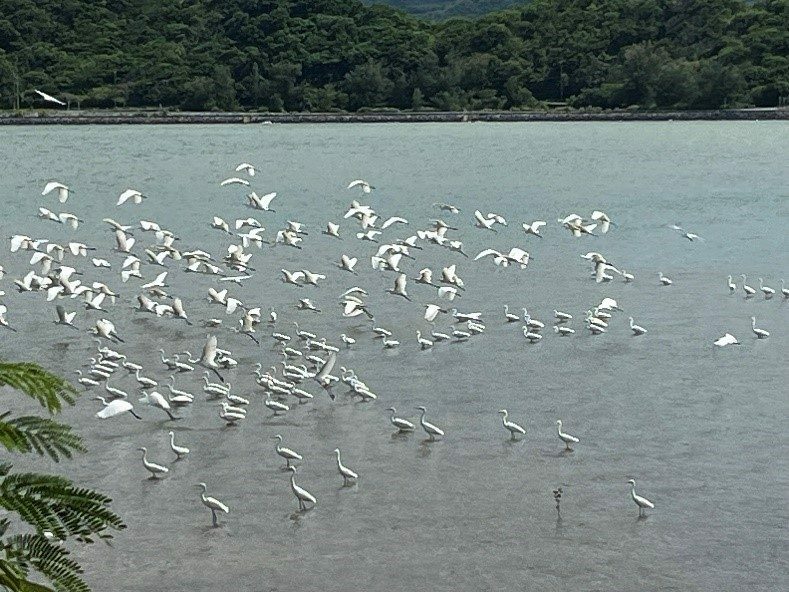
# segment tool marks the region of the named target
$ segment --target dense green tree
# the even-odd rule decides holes
[[[577,107],[708,108],[743,105],[770,106],[789,95],[789,9],[785,0],[534,0],[530,2],[442,0],[424,2],[391,0],[388,4],[447,17],[475,5],[482,17],[427,21],[383,5],[367,5],[357,0],[127,0],[0,0],[0,107],[44,105],[31,89],[36,88],[70,98],[70,104],[86,107],[161,107],[191,109],[320,110],[374,108],[412,108],[416,88],[423,106],[452,109],[535,107],[541,102],[566,101]]]
[[[123,522],[109,507],[111,500],[101,493],[80,487],[61,476],[15,471],[11,463],[5,460],[0,463],[0,507],[4,511],[0,521],[0,588],[13,592],[89,592],[88,586],[81,579],[82,568],[70,556],[67,545],[75,542],[85,543],[112,538],[109,530],[125,528]],[[0,414],[0,445],[9,453],[30,453],[46,456],[57,462],[85,449],[81,439],[69,426],[39,415],[20,415],[5,411]],[[13,397],[12,389],[33,399],[52,416],[60,412],[64,404],[73,405],[77,393],[69,383],[33,364],[21,363],[0,363],[0,395],[7,401]],[[42,578],[50,582],[52,587],[34,581]]]

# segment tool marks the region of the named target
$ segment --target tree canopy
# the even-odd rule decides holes
[[[41,105],[32,88],[51,93],[78,107],[158,107],[203,110],[325,111],[387,108],[456,110],[534,108],[539,102],[564,101],[575,107],[706,108],[746,105],[773,106],[789,93],[789,4],[782,0],[537,0],[475,19],[461,18],[430,22],[383,5],[370,5],[351,0],[0,0],[0,106]]]
[[[126,528],[123,522],[109,507],[111,500],[104,494],[78,486],[62,476],[16,471],[6,458],[0,464],[0,510],[4,511],[0,523],[0,589],[16,592],[90,592],[81,578],[82,568],[70,556],[66,543],[76,542],[85,543],[113,538],[109,530]],[[10,453],[30,453],[46,456],[57,462],[85,449],[81,439],[68,425],[37,415],[20,415],[4,410],[0,415],[0,448]],[[0,362],[0,387],[10,387],[36,401],[51,415],[57,414],[65,404],[73,404],[77,393],[69,383],[34,364]],[[52,587],[35,582],[31,573],[36,572],[51,583]],[[0,390],[4,404],[15,395]]]

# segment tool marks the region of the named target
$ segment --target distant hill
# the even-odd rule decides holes
[[[528,0],[363,0],[367,4],[385,4],[421,17],[439,19],[457,16],[477,16],[512,6],[512,5],[524,3]]]

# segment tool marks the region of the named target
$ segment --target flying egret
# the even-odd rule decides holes
[[[726,333],[725,335],[719,338],[713,342],[713,346],[724,347],[730,345],[740,345],[740,343],[731,333]]]
[[[360,187],[365,194],[369,194],[375,187],[371,185],[366,181],[361,179],[357,179],[349,183],[347,189],[351,189],[355,187]]]
[[[66,103],[48,94],[37,89],[34,89],[34,92],[40,96],[44,101],[54,103],[62,106],[66,106]]]
[[[100,419],[107,419],[125,412],[128,412],[138,420],[142,420],[142,418],[134,412],[132,404],[125,400],[119,398],[108,403],[104,398],[105,397],[97,396],[93,398],[100,401],[104,404],[104,408],[95,414],[96,417]]]
[[[542,234],[540,232],[540,228],[547,225],[546,221],[538,220],[531,223],[523,223],[522,226],[526,234],[530,234],[538,237],[543,238]]]
[[[212,511],[212,524],[215,529],[218,525],[216,512],[221,511],[227,514],[229,511],[229,507],[217,499],[206,495],[207,487],[205,483],[202,482],[196,485],[202,488],[201,496],[201,500],[204,505]]]
[[[643,511],[647,508],[652,509],[656,506],[649,500],[636,494],[635,489],[635,480],[631,478],[628,482],[631,487],[631,496],[634,502],[638,506],[639,512],[639,517],[643,516]]]
[[[254,191],[247,195],[248,205],[254,209],[265,211],[275,212],[270,207],[271,202],[276,198],[277,194],[276,192],[272,192],[259,197]]]
[[[57,189],[59,203],[64,203],[67,201],[70,194],[70,190],[68,186],[56,181],[49,181],[46,185],[41,195],[44,196]]]
[[[236,177],[231,177],[233,178],[228,178],[220,182],[220,186],[226,186],[236,184],[247,186],[249,186],[250,182],[244,179]]]
[[[566,450],[571,451],[572,449],[570,446],[571,443],[578,443],[580,439],[567,433],[562,432],[562,420],[556,420],[557,430],[558,436],[561,441],[565,443]]]
[[[121,193],[116,204],[118,207],[131,199],[134,204],[141,204],[144,198],[148,197],[139,191],[135,189],[128,189]]]
[[[601,211],[594,211],[590,217],[597,222],[600,229],[600,233],[603,234],[607,233],[610,225],[615,225],[611,220],[608,215]]]
[[[238,172],[245,171],[250,177],[255,176],[255,167],[251,164],[243,162],[236,166],[235,171]]]

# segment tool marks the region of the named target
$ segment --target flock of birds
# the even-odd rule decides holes
[[[123,224],[112,218],[103,218],[115,242],[114,248],[81,242],[75,237],[65,244],[21,234],[10,237],[10,252],[30,255],[30,271],[12,282],[20,293],[39,294],[54,305],[53,322],[82,336],[88,329],[98,345],[85,370],[77,370],[78,380],[103,405],[95,417],[106,420],[128,414],[141,421],[134,402],[160,411],[168,422],[179,420],[178,410],[196,402],[195,389],[178,388],[175,382],[201,373],[204,398],[215,403],[220,421],[230,427],[243,424],[252,401],[233,392],[226,373],[239,371],[239,363],[230,350],[219,346],[219,333],[242,335],[257,346],[269,341],[281,361],[264,371],[262,362],[249,369],[260,389],[262,403],[277,417],[311,401],[321,392],[333,399],[340,382],[364,403],[378,400],[378,394],[349,366],[334,367],[349,349],[359,347],[358,334],[369,330],[385,350],[402,346],[392,330],[376,323],[376,312],[367,302],[368,290],[354,285],[338,296],[337,316],[362,322],[355,338],[350,329],[335,339],[306,331],[297,322],[283,323],[278,312],[234,297],[232,289],[255,279],[254,254],[268,244],[271,248],[303,250],[309,242],[307,227],[291,219],[268,240],[264,225],[255,215],[228,221],[215,215],[209,225],[231,243],[222,254],[186,244],[176,233],[151,220],[140,220],[137,225]],[[529,252],[516,246],[507,251],[485,249],[471,258],[455,233],[460,226],[438,218],[406,237],[390,238],[394,230],[411,227],[409,221],[397,215],[384,219],[370,206],[358,201],[376,189],[364,180],[354,180],[347,189],[358,193],[339,222],[328,221],[322,235],[360,247],[372,242],[371,268],[393,278],[388,294],[414,303],[408,282],[423,286],[434,296],[418,307],[429,330],[416,330],[414,344],[424,351],[442,342],[469,342],[488,329],[481,312],[462,312],[454,305],[466,288],[455,263],[436,272],[427,266],[412,276],[400,268],[426,248],[444,249],[482,265],[489,260],[494,266],[526,268],[532,259]],[[128,299],[105,282],[81,280],[91,275],[90,265],[95,270],[111,270],[122,285],[134,285],[136,310],[166,322],[194,326],[183,297],[169,291],[168,275],[178,272],[206,278],[206,300],[225,314],[200,319],[199,324],[209,332],[197,357],[187,350],[169,355],[160,349],[160,360],[170,378],[164,383],[124,351],[124,332],[118,329],[128,318],[118,302]],[[250,186],[255,179],[255,166],[243,162],[234,169],[238,175],[222,180],[219,187],[244,190],[247,206],[259,217],[271,212],[276,193],[257,194]],[[605,212],[595,210],[588,219],[574,213],[558,219],[558,224],[577,240],[608,233],[616,224]],[[290,472],[290,488],[301,512],[317,504],[317,497],[296,482],[296,463],[304,460],[304,455],[283,445],[283,436],[276,434],[274,452],[285,461],[284,469]],[[604,298],[584,311],[582,326],[593,335],[605,334],[621,309],[613,298]],[[590,251],[580,256],[590,263],[590,282],[634,281],[634,275],[609,261],[600,252]],[[518,315],[504,305],[502,322],[520,325],[525,341],[535,345],[545,337],[546,322],[533,318],[526,308]],[[330,271],[281,269],[281,281],[296,288],[320,286]],[[71,212],[57,212],[43,206],[38,209],[40,219],[77,231],[84,220]],[[475,228],[495,233],[508,222],[502,214],[476,211],[472,214]],[[574,314],[553,310],[553,333],[560,337],[575,335]],[[200,482],[200,500],[211,512],[213,526],[219,525],[217,514],[230,512],[227,504],[207,494],[208,485]],[[41,196],[56,196],[58,204],[66,204],[75,193],[64,183],[53,181],[45,185]],[[427,407],[419,405],[419,425],[430,442],[445,436],[444,429],[426,419]],[[127,208],[144,204],[148,195],[131,187],[118,195],[116,207]],[[417,424],[390,407],[389,421],[397,432],[407,434],[417,431]],[[361,476],[344,463],[339,448],[334,449],[336,466],[345,486],[355,483]],[[143,468],[155,479],[165,476],[171,469],[149,459],[146,447],[140,447]],[[360,257],[342,253],[336,267],[350,279],[356,277]],[[511,419],[507,409],[499,410],[503,427],[513,440],[527,433],[525,428]],[[766,300],[777,295],[760,277],[758,290],[748,285],[743,274],[741,288],[747,299],[761,293]],[[299,314],[332,314],[305,296],[293,304]],[[187,458],[191,450],[169,430],[169,446],[177,461]],[[545,220],[522,223],[525,238],[543,238]],[[564,431],[561,419],[555,421],[557,437],[568,452],[580,439]],[[635,492],[635,480],[629,480],[630,493],[640,515],[655,504]],[[6,305],[0,302],[0,327],[17,330]],[[457,217],[461,209],[447,202],[433,205],[441,215]],[[634,338],[649,333],[630,316],[627,324]],[[713,343],[717,347],[741,343],[728,332]],[[668,227],[692,242],[703,238],[676,225]],[[770,337],[751,317],[753,333],[760,339]],[[670,287],[674,281],[659,271],[657,286]],[[125,372],[136,384],[125,390],[118,385]],[[727,285],[732,295],[738,289],[729,275]],[[789,299],[789,291],[781,280],[781,297]],[[437,320],[446,320],[447,331],[437,328]],[[349,224],[359,225],[347,238]],[[79,320],[77,309],[81,305],[86,310]]]

